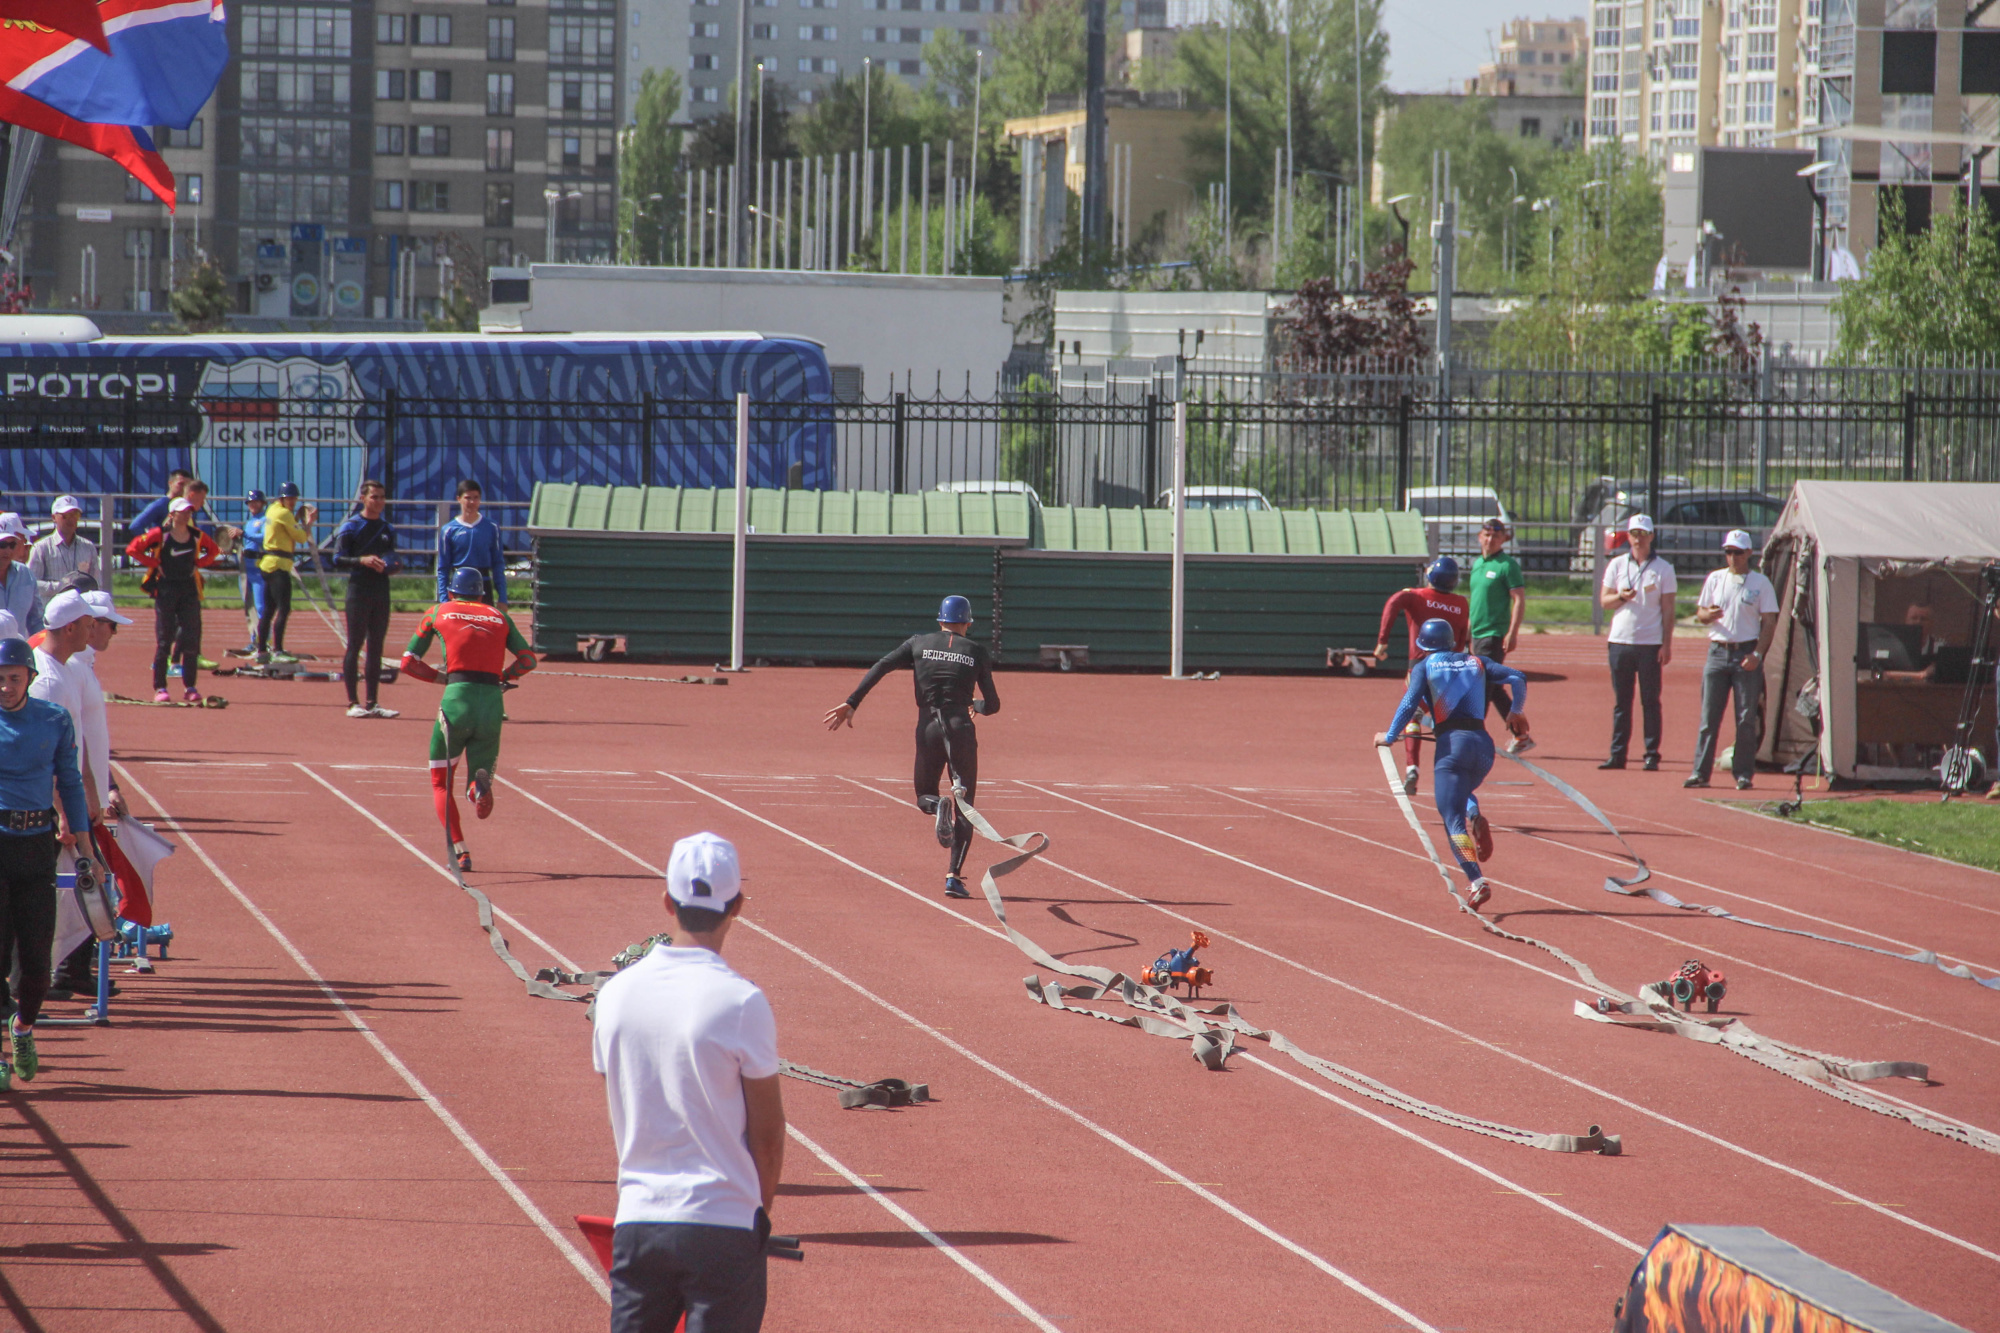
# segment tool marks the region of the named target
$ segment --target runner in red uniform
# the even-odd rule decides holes
[[[1466,652],[1470,647],[1468,599],[1454,592],[1461,574],[1456,560],[1442,555],[1425,570],[1425,584],[1397,592],[1385,603],[1375,654],[1378,662],[1386,659],[1394,621],[1400,613],[1408,622],[1409,660],[1412,667],[1428,655],[1418,644],[1419,629],[1427,619],[1444,620],[1452,629],[1455,651]],[[1419,744],[1414,722],[1403,738],[1406,765],[1403,783],[1405,792],[1413,794],[1417,788]]]

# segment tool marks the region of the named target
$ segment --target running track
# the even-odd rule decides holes
[[[791,1142],[776,1223],[807,1238],[804,1265],[774,1264],[769,1328],[1130,1329],[1191,1320],[1247,1329],[1600,1329],[1636,1255],[1665,1220],[1760,1225],[1970,1328],[1992,1328],[2000,1295],[2000,1159],[1835,1101],[1715,1048],[1584,1023],[1568,1011],[1585,990],[1545,954],[1491,938],[1452,911],[1365,743],[1394,705],[1394,681],[1002,674],[1006,711],[982,724],[982,807],[1003,831],[1046,830],[1049,856],[1007,881],[1015,924],[1064,957],[1134,970],[1200,926],[1222,997],[1311,1050],[1434,1102],[1539,1131],[1622,1133],[1624,1157],[1555,1156],[1464,1134],[1357,1099],[1257,1046],[1214,1075],[1183,1045],[1030,1005],[1020,987],[1029,966],[979,904],[940,899],[941,855],[907,801],[908,685],[886,682],[849,733],[817,728],[856,672],[772,669],[715,688],[545,677],[512,694],[498,814],[471,829],[478,874],[523,961],[593,966],[662,925],[657,871],[674,836],[708,826],[742,847],[751,902],[728,956],[771,994],[790,1059],[853,1076],[928,1080],[940,1101],[906,1111],[840,1112],[830,1092],[787,1081]],[[0,1324],[29,1330],[324,1329],[329,1319],[378,1330],[602,1327],[601,1279],[573,1239],[571,1214],[611,1211],[613,1161],[581,1007],[527,999],[475,929],[471,905],[442,873],[422,758],[434,688],[407,681],[384,690],[400,721],[349,721],[333,684],[219,681],[227,712],[117,708],[113,730],[134,806],[171,822],[185,848],[162,872],[163,911],[180,936],[154,977],[124,977],[113,1028],[45,1031],[43,1076],[0,1106]],[[1489,785],[1502,924],[1559,943],[1628,991],[1699,955],[1730,973],[1727,1004],[1762,1033],[1851,1058],[1927,1060],[1937,1085],[1887,1088],[1913,1105],[2000,1131],[2000,996],[1921,966],[1604,895],[1610,839],[1543,787]],[[1681,790],[1697,685],[1685,660],[1669,670],[1667,772],[1596,774],[1608,709],[1599,642],[1549,636],[1524,648],[1543,762],[1599,800],[1679,898],[1883,947],[1926,946],[2000,973],[2000,878],[1774,821]],[[104,664],[111,688],[142,693],[143,625]],[[295,646],[328,652],[333,638],[302,610]],[[668,675],[690,668],[556,665],[556,670]]]

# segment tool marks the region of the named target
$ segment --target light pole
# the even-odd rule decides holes
[[[976,52],[974,113],[973,118],[969,188],[966,209],[968,221],[968,237],[972,234],[972,221],[976,216],[975,210],[981,139],[981,99],[983,88],[983,49]]]
[[[1549,238],[1548,247],[1548,271],[1547,280],[1552,289],[1554,283],[1557,239],[1559,232],[1556,222],[1556,201],[1551,197],[1544,197],[1532,201],[1531,212],[1548,213]]]
[[[1409,245],[1410,221],[1403,216],[1398,205],[1414,198],[1413,194],[1405,193],[1392,197],[1385,201],[1401,230],[1401,240],[1402,256],[1406,261],[1409,257]]]
[[[1818,160],[1799,170],[1796,174],[1805,181],[1815,207],[1815,227],[1810,250],[1810,275],[1813,282],[1823,282],[1825,278],[1826,199],[1817,186],[1817,176],[1839,165],[1834,161]]]
[[[751,0],[739,0],[736,64],[735,131],[734,169],[731,176],[730,218],[728,264],[734,268],[746,267],[749,225],[750,158],[752,153],[751,132],[747,102],[751,92],[749,49]]]
[[[581,199],[581,191],[573,190],[566,192],[552,186],[545,188],[543,195],[546,207],[546,248],[547,262],[556,262],[556,240],[558,209],[563,199]]]
[[[1356,290],[1365,287],[1367,271],[1365,252],[1365,211],[1363,185],[1366,175],[1364,161],[1364,105],[1361,13],[1360,0],[1353,0],[1356,100],[1356,154],[1353,173],[1355,196],[1354,212],[1355,226],[1355,260],[1357,271]]]
[[[1233,42],[1235,0],[1225,0],[1227,11],[1225,39],[1225,119],[1223,217],[1225,252],[1233,268]]]
[[[1503,276],[1510,281],[1514,278],[1513,245],[1514,217],[1517,206],[1526,201],[1520,196],[1517,170],[1510,166],[1509,171],[1511,185],[1510,200],[1506,217],[1506,233],[1503,237],[1503,251],[1502,260]]]

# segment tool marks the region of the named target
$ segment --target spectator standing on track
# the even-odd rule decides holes
[[[385,516],[387,492],[381,481],[364,480],[360,489],[361,510],[345,519],[333,533],[334,566],[350,573],[345,604],[347,640],[343,671],[350,717],[395,718],[399,712],[378,706],[382,653],[390,616],[391,598],[390,574],[402,566],[397,558],[397,534]],[[367,704],[357,702],[357,666],[365,677]]]
[[[445,687],[430,742],[430,770],[435,806],[460,872],[472,870],[452,789],[454,764],[462,753],[468,766],[468,795],[480,820],[489,817],[493,807],[492,785],[504,721],[504,688],[535,667],[537,659],[505,609],[485,604],[483,579],[476,569],[462,569],[454,576],[450,599],[427,610],[401,661],[401,669],[418,680],[437,682],[441,674],[422,658],[435,637],[443,640]],[[511,666],[505,661],[510,650],[515,654]]]
[[[133,519],[128,529],[128,538],[136,538],[155,528],[165,527],[171,502],[184,496],[194,480],[193,474],[185,469],[175,468],[169,474],[169,483],[166,495],[149,503]]]
[[[1425,584],[1397,592],[1385,604],[1374,655],[1378,663],[1387,659],[1390,633],[1398,615],[1408,621],[1410,663],[1414,667],[1426,655],[1419,642],[1421,624],[1431,619],[1442,619],[1454,630],[1454,648],[1462,653],[1470,647],[1469,609],[1466,597],[1455,592],[1461,571],[1455,559],[1442,555],[1425,570]],[[1413,719],[1413,730],[1403,738],[1405,765],[1403,787],[1406,794],[1414,794],[1418,784],[1420,744]]]
[[[1766,575],[1749,568],[1753,543],[1747,530],[1732,530],[1721,545],[1727,565],[1708,574],[1697,602],[1696,619],[1709,627],[1709,649],[1702,680],[1702,718],[1692,772],[1684,787],[1708,787],[1711,778],[1717,734],[1733,694],[1735,722],[1731,767],[1737,790],[1753,787],[1756,749],[1760,738],[1764,659],[1775,633],[1779,607],[1775,590]]]
[[[149,569],[143,586],[154,599],[156,644],[153,669],[156,703],[172,702],[166,683],[169,659],[178,659],[181,666],[184,702],[198,703],[202,700],[197,688],[202,632],[200,570],[213,564],[219,552],[213,539],[193,526],[193,503],[184,495],[169,506],[168,524],[135,537],[127,548],[127,555]]]
[[[14,1012],[8,1024],[11,1062],[0,1060],[0,1091],[16,1076],[30,1081],[40,1067],[33,1032],[49,987],[57,914],[56,880],[58,845],[74,846],[79,855],[99,860],[89,830],[94,820],[80,772],[75,726],[65,708],[30,696],[35,657],[24,639],[0,639],[0,959],[19,959],[19,990],[10,987],[6,968],[0,968],[0,1013]],[[60,801],[63,823],[81,834],[58,834],[52,795]]]
[[[36,581],[39,594],[45,603],[57,594],[68,576],[79,573],[89,575],[101,586],[107,582],[107,576],[100,572],[96,544],[80,536],[81,506],[74,496],[64,495],[56,500],[51,509],[54,531],[34,542],[28,557],[29,568]]]
[[[112,773],[106,696],[95,670],[96,655],[108,649],[120,626],[134,623],[117,611],[110,592],[99,590],[81,594],[90,614],[87,646],[72,655],[66,665],[78,688],[81,705],[78,733],[80,761],[90,801],[108,819],[121,818],[124,812],[122,797]],[[76,994],[95,995],[96,941],[88,938],[57,966],[52,987]]]
[[[27,564],[30,554],[30,540],[26,527],[17,513],[0,513],[0,608],[11,612],[25,634],[31,635],[43,629],[42,599],[34,576]]]
[[[1487,519],[1479,532],[1481,554],[1471,564],[1468,577],[1469,627],[1472,653],[1501,663],[1516,649],[1525,606],[1525,578],[1519,560],[1505,549],[1512,535],[1506,521],[1496,517]]]
[[[1440,618],[1426,621],[1418,633],[1427,655],[1412,668],[1405,694],[1386,731],[1377,736],[1376,745],[1386,745],[1406,727],[1420,709],[1430,714],[1437,751],[1433,766],[1434,802],[1445,824],[1449,844],[1470,886],[1467,902],[1476,909],[1489,899],[1491,890],[1480,865],[1494,853],[1490,825],[1479,809],[1476,792],[1490,771],[1495,758],[1492,740],[1484,726],[1490,684],[1510,687],[1512,698],[1506,725],[1519,736],[1530,729],[1524,712],[1527,679],[1519,670],[1451,648],[1454,628]]]
[[[1661,722],[1661,672],[1671,659],[1677,576],[1669,563],[1653,554],[1654,526],[1650,516],[1635,513],[1627,523],[1629,550],[1612,559],[1605,569],[1600,596],[1601,605],[1613,612],[1607,653],[1614,690],[1614,708],[1609,756],[1599,769],[1624,770],[1632,726],[1631,712],[1635,682],[1642,711],[1645,771],[1656,771],[1660,764]]]
[[[668,862],[665,901],[686,942],[657,944],[644,958],[605,981],[596,998],[592,1063],[605,1080],[611,1128],[619,1159],[611,1284],[613,1333],[671,1333],[682,1316],[700,1333],[757,1333],[767,1304],[765,1241],[782,1168],[786,1133],[774,1018],[766,996],[722,961],[721,950],[743,904],[736,848],[712,832],[679,839]]]
[[[906,666],[912,669],[919,712],[914,775],[917,808],[934,818],[937,840],[951,851],[944,893],[950,898],[970,898],[961,873],[974,830],[956,809],[959,790],[967,802],[976,800],[978,749],[976,729],[970,714],[995,715],[1001,707],[992,677],[991,658],[984,646],[966,637],[972,621],[970,602],[960,595],[943,598],[938,615],[939,631],[914,635],[871,667],[848,699],[827,712],[822,719],[831,731],[852,723],[853,715],[869,692],[889,671]],[[938,784],[948,769],[952,787],[941,795]],[[975,685],[982,698],[973,700]]]
[[[487,595],[494,604],[503,608],[508,604],[504,550],[499,529],[492,519],[482,516],[483,494],[477,480],[467,479],[459,481],[456,496],[461,512],[440,529],[437,548],[437,597],[441,603],[450,595],[449,588],[452,575],[461,568],[477,569],[486,580]]]
[[[80,769],[94,809],[103,802],[95,797],[103,784],[102,776],[93,770],[85,729],[84,665],[74,662],[75,655],[88,649],[93,616],[82,594],[69,590],[51,599],[45,613],[46,625],[34,650],[36,675],[29,691],[34,697],[61,705],[70,715],[78,740]]]
[[[255,655],[257,627],[264,614],[266,596],[265,585],[259,563],[263,554],[266,496],[261,490],[251,489],[245,499],[247,516],[243,525],[239,553],[239,585],[247,621],[245,653]]]
[[[297,662],[297,656],[286,651],[284,641],[290,613],[295,549],[302,545],[310,548],[312,540],[308,529],[316,519],[316,507],[300,503],[300,490],[296,483],[287,481],[280,486],[277,500],[266,508],[263,535],[263,554],[258,562],[265,586],[265,605],[258,622],[255,660],[260,664],[271,662]]]

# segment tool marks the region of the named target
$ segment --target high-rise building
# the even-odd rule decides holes
[[[1632,0],[1598,5],[1594,8],[1589,73],[1589,135],[1591,144],[1619,142],[1659,163],[1669,151],[1702,145],[1763,147],[1802,128],[1804,108],[1818,95],[1817,54],[1822,0]]]
[[[1559,96],[1565,94],[1567,78],[1573,66],[1588,59],[1589,33],[1588,20],[1581,15],[1565,19],[1514,19],[1502,29],[1494,61],[1482,65],[1477,76],[1467,81],[1466,92],[1484,96]]]
[[[615,243],[615,149],[622,102],[618,82],[619,0],[316,0],[311,4],[251,0],[228,9],[232,61],[214,97],[189,129],[155,135],[182,188],[175,218],[115,165],[80,150],[48,145],[27,215],[28,261],[40,306],[162,311],[171,282],[202,251],[219,261],[243,313],[303,319],[413,318],[430,311],[455,283],[470,289],[485,266],[523,259],[609,259]]]

